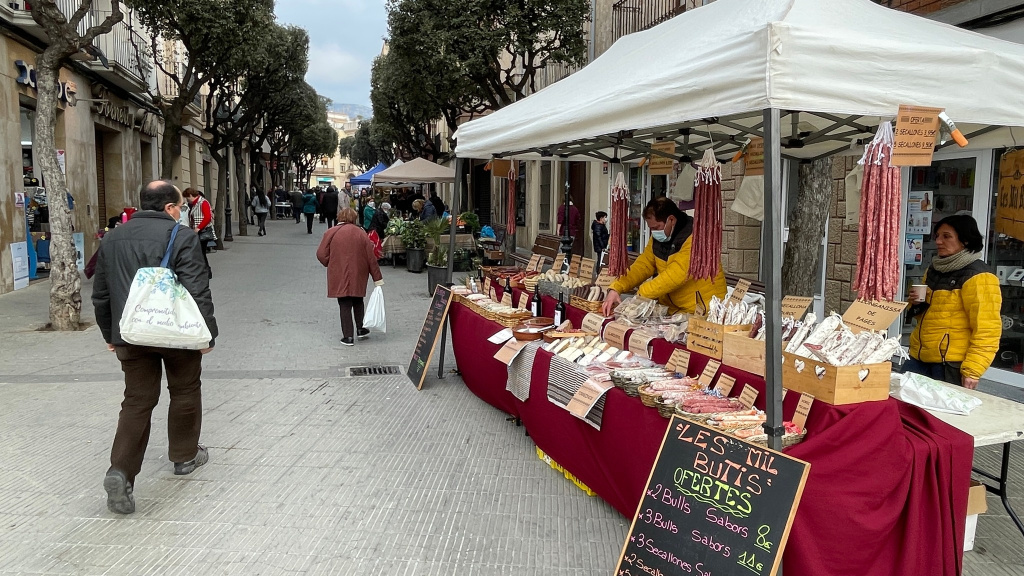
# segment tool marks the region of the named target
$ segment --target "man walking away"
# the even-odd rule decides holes
[[[302,210],[304,202],[302,193],[296,189],[293,189],[289,194],[289,198],[291,205],[291,210],[294,217],[295,223],[300,223],[302,216]]]
[[[199,443],[202,414],[201,391],[201,357],[213,349],[214,340],[202,351],[130,345],[121,339],[119,324],[134,277],[139,268],[158,266],[164,256],[183,201],[180,191],[167,181],[154,181],[141,192],[140,209],[130,221],[108,232],[99,247],[92,298],[97,322],[109,350],[116,354],[125,375],[125,389],[110,458],[111,465],[104,479],[108,509],[121,515],[135,512],[133,486],[140,471],[150,435],[152,412],[160,398],[162,364],[170,398],[168,410],[168,456],[174,464],[174,475],[187,475],[208,461],[208,450]],[[169,266],[195,301],[214,339],[218,333],[209,283],[198,238],[194,232],[183,227],[178,232],[170,252]]]
[[[339,200],[338,190],[332,185],[324,193],[321,202],[321,210],[322,218],[326,218],[326,222],[329,228],[336,226],[338,222]]]

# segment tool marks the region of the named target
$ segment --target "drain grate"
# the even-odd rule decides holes
[[[402,374],[400,366],[394,365],[372,365],[370,366],[360,366],[348,368],[348,376],[351,377],[365,376],[386,375],[397,375]]]

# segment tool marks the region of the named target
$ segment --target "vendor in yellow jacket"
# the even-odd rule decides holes
[[[916,317],[917,325],[911,335],[909,351],[911,358],[904,366],[904,371],[917,373],[972,389],[976,388],[979,379],[992,363],[999,346],[1001,335],[1001,292],[997,278],[980,259],[983,246],[983,238],[974,219],[967,215],[953,215],[942,220],[937,224],[934,238],[938,252],[926,273],[924,281],[927,286],[925,301],[912,299],[911,315]]]
[[[668,307],[670,315],[677,312],[694,313],[698,306],[705,308],[713,296],[724,298],[727,290],[724,272],[720,265],[718,275],[712,280],[700,280],[691,278],[689,274],[693,224],[693,219],[681,211],[672,200],[666,197],[661,197],[650,200],[643,212],[643,216],[651,232],[652,238],[642,253],[624,275],[612,284],[601,308],[608,316],[621,301],[620,294],[638,288],[637,292],[639,296],[655,300]]]

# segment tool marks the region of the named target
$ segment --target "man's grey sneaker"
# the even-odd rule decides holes
[[[135,504],[132,486],[127,480],[123,472],[115,469],[110,469],[106,474],[104,481],[104,488],[107,494],[107,506],[110,511],[120,514],[130,514],[135,512]]]
[[[174,462],[174,475],[186,475],[191,473],[197,468],[207,463],[209,459],[208,449],[203,445],[199,445],[196,456],[191,460],[184,462]]]

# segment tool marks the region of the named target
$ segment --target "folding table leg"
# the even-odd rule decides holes
[[[1012,507],[1008,499],[1007,481],[1008,479],[1009,463],[1011,443],[1007,442],[1003,444],[1000,472],[1000,476],[996,476],[986,471],[973,467],[973,471],[983,477],[998,483],[998,488],[985,484],[986,490],[999,496],[1003,504],[1011,519],[1023,536],[1024,534],[1024,524]]]

